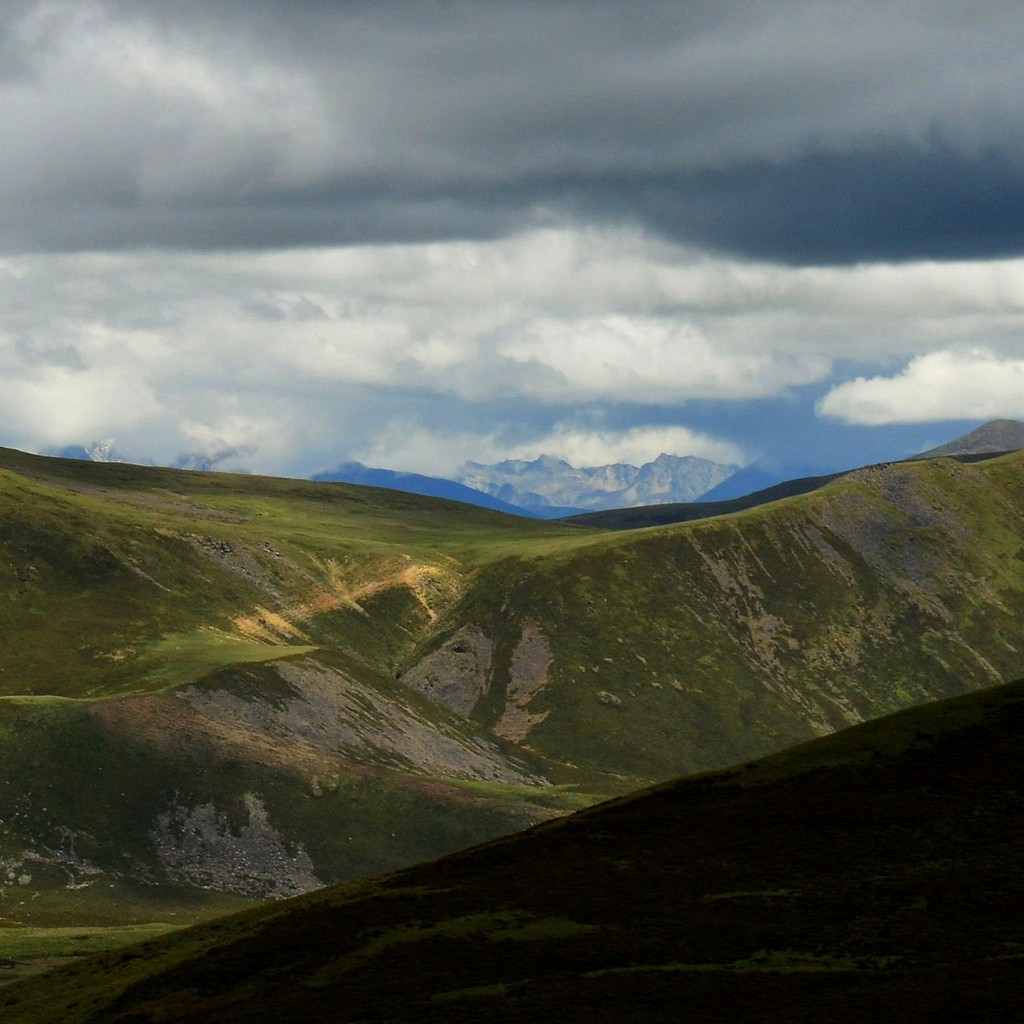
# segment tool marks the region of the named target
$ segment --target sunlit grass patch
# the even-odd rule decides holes
[[[242,638],[212,627],[202,627],[189,633],[169,635],[153,646],[141,666],[140,691],[154,690],[191,682],[219,668],[234,664],[258,663],[307,654],[317,649],[314,645],[282,645],[268,644]]]

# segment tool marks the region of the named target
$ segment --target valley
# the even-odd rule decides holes
[[[410,866],[668,779],[725,768],[882,715],[1024,675],[1018,632],[1024,598],[1024,457],[1015,454],[972,464],[943,459],[866,468],[809,493],[717,518],[644,530],[614,531],[512,517],[464,505],[365,487],[42,458],[0,452],[0,559],[6,621],[0,659],[0,952],[27,929],[111,929],[112,943],[136,926],[175,927],[256,903]]]

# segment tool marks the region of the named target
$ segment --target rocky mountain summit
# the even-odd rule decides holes
[[[1001,419],[990,421],[948,443],[921,453],[917,458],[930,458],[985,454],[1014,451],[1024,449],[1024,423],[1014,420]]]
[[[461,483],[538,514],[547,515],[637,506],[660,503],[693,501],[735,473],[740,468],[692,456],[678,456],[662,453],[653,461],[642,465],[616,464],[579,468],[560,458],[545,454],[534,460],[508,460],[491,465],[468,461],[456,477]]]

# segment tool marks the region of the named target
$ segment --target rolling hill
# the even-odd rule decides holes
[[[168,1024],[197,1021],[226,1024],[295,1020],[306,1022],[587,1022],[710,1020],[753,1022],[1017,1021],[1024,1010],[1024,875],[1024,821],[1019,794],[1024,783],[1024,684],[1018,683],[905,711],[748,764],[655,788],[489,844],[389,876],[314,893],[104,955],[0,991],[4,1024]]]
[[[482,556],[525,541],[556,541],[573,532],[457,505],[362,488],[39,458],[4,451],[0,457],[0,558],[5,614],[0,670],[0,926],[116,925],[187,920],[255,899],[304,891],[324,882],[415,862],[574,808],[587,798],[540,783],[530,759],[395,681],[395,668],[458,596]]]
[[[40,458],[0,451],[0,593],[5,598],[4,643],[0,649],[0,928],[172,926],[253,902],[408,866],[655,782],[748,760],[891,711],[1024,675],[1019,629],[1024,597],[1024,456],[1013,455],[978,464],[940,460],[868,468],[809,493],[715,519],[624,533],[505,516],[466,505],[365,487]]]

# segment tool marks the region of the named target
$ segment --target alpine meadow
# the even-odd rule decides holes
[[[710,518],[644,529],[611,530],[526,519],[450,502],[360,486],[43,458],[5,450],[0,458],[6,642],[0,653],[3,776],[0,785],[0,956],[10,978],[231,911],[414,865],[672,778],[722,770],[894,712],[1024,676],[1017,626],[1024,608],[1024,453],[971,461],[938,458],[856,470],[810,492]],[[583,935],[596,925],[552,906],[552,924],[523,924],[496,881],[486,927]],[[109,1010],[44,1010],[51,973],[9,990],[10,1007],[33,1006],[28,1020],[120,1020]],[[787,972],[808,952],[769,954],[755,931],[730,940],[726,960]],[[651,863],[622,849],[622,886],[647,887]],[[577,840],[557,865],[540,853],[538,888],[546,893],[545,872],[584,870]],[[233,1016],[190,1016],[170,998],[146,1020],[235,1020]],[[812,962],[816,969],[849,972],[860,960],[831,950]],[[681,818],[669,830],[684,862],[695,840]],[[880,943],[868,956],[873,970],[887,957],[909,956]],[[424,905],[401,911],[427,929],[434,913]],[[763,836],[754,823],[746,840],[755,859]],[[420,1003],[395,1019],[430,1019]],[[621,943],[600,971],[620,970]],[[556,968],[568,978],[584,969],[574,962]],[[288,901],[267,914],[288,921]]]

